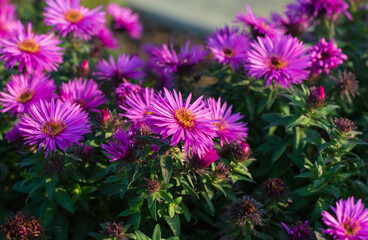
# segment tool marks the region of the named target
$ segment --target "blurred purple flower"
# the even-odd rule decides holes
[[[106,155],[111,159],[108,161],[126,160],[124,161],[131,162],[135,160],[135,154],[132,148],[132,145],[131,136],[127,133],[120,127],[118,131],[116,133],[115,131],[114,139],[115,141],[110,140],[108,144],[109,145],[103,144],[101,144],[101,148],[106,151]]]
[[[115,98],[118,105],[122,105],[126,100],[127,96],[131,94],[136,94],[140,93],[142,88],[141,85],[132,83],[127,81],[124,79],[123,78],[123,83],[119,84],[119,85],[115,90]]]
[[[202,157],[197,157],[199,156],[195,155],[190,159],[190,163],[194,166],[200,168],[206,168],[211,165],[211,164],[219,159],[219,156],[214,148],[211,148],[207,150]]]
[[[290,240],[313,240],[315,239],[315,235],[312,228],[309,226],[308,225],[308,221],[305,221],[304,223],[301,221],[297,221],[295,225],[294,223],[291,227],[288,227],[285,223],[281,222],[281,225],[284,227],[288,234]]]
[[[118,49],[119,47],[118,39],[114,36],[113,32],[111,32],[108,28],[104,27],[100,29],[95,36],[98,40],[100,40],[104,47],[106,47],[112,49]]]
[[[111,3],[107,6],[107,10],[112,17],[114,21],[113,27],[116,29],[123,29],[128,32],[128,33],[132,39],[137,39],[141,38],[143,27],[141,23],[139,21],[139,17],[137,13],[133,13],[131,9],[126,7],[122,7],[119,5],[115,3]]]
[[[335,21],[339,15],[344,14],[348,17],[349,21],[353,19],[351,15],[348,11],[349,5],[345,0],[297,0],[304,12],[308,14],[311,18],[320,18],[324,16]]]
[[[229,26],[225,26],[223,29],[219,29],[210,36],[207,41],[207,46],[210,50],[212,54],[214,59],[218,60],[218,62],[224,65],[229,63],[232,69],[237,69],[245,60],[247,51],[249,47],[249,40],[242,34],[238,28],[230,28]]]

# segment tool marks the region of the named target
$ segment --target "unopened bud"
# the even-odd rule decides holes
[[[239,142],[241,143],[236,143],[236,145],[231,149],[232,151],[233,156],[235,157],[236,161],[243,162],[244,162],[249,159],[249,158],[252,153],[251,148],[250,150],[249,144],[244,142]]]
[[[308,102],[311,106],[316,107],[320,106],[324,101],[326,97],[326,96],[325,92],[324,87],[321,86],[317,88],[312,88],[310,89],[310,93],[308,97]]]
[[[344,133],[348,133],[354,129],[356,128],[355,124],[350,120],[346,118],[335,118],[334,123],[336,127],[340,132]]]
[[[100,112],[100,117],[101,125],[103,126],[107,126],[109,123],[111,119],[110,113],[108,109],[104,110],[106,109],[102,109]]]
[[[78,74],[79,77],[84,77],[84,78],[88,77],[89,73],[89,64],[88,60],[83,60],[81,64],[79,65],[77,74]]]

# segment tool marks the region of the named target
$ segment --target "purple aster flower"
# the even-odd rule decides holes
[[[53,38],[54,33],[38,35],[32,33],[32,26],[30,22],[26,30],[19,20],[17,29],[12,38],[8,39],[9,40],[0,39],[2,46],[0,49],[0,60],[4,60],[5,64],[7,68],[13,68],[19,62],[19,72],[26,68],[27,72],[31,73],[34,71],[42,71],[44,70],[48,72],[52,71],[56,71],[59,64],[63,62],[62,53],[63,48],[56,46],[62,42],[57,38]]]
[[[27,113],[31,105],[36,103],[42,100],[50,100],[57,95],[54,94],[56,86],[53,80],[48,78],[49,76],[39,73],[40,74],[28,75],[13,75],[10,81],[6,84],[5,88],[6,92],[0,92],[0,104],[4,107],[0,112],[9,112],[12,114],[19,113]]]
[[[283,17],[277,13],[272,13],[272,19],[276,26],[282,29],[286,34],[290,34],[295,37],[300,36],[307,30],[310,25],[309,16],[303,11],[301,9],[300,5],[296,4],[288,4],[286,8],[285,15],[285,17]]]
[[[4,139],[13,143],[16,144],[22,145],[24,141],[22,135],[21,136],[21,131],[19,130],[19,126],[17,123],[10,132],[9,130],[5,135]]]
[[[97,62],[96,67],[96,72],[92,75],[96,76],[101,80],[113,80],[120,81],[124,78],[129,78],[138,79],[145,76],[141,69],[145,65],[142,61],[139,56],[132,56],[128,54],[120,54],[116,62],[111,54],[108,62],[104,59]]]
[[[344,14],[348,17],[349,21],[353,19],[351,15],[348,11],[349,5],[345,0],[297,0],[300,5],[305,12],[312,18],[321,18],[326,15],[328,19],[332,19],[334,22],[340,14]]]
[[[88,116],[88,114],[81,109],[77,104],[71,104],[68,102],[63,102],[59,99],[53,99],[50,101],[41,101],[33,105],[29,109],[28,113],[20,117],[19,124],[19,129],[27,144],[34,145],[39,145],[38,150],[42,148],[46,151],[46,158],[50,150],[55,152],[58,148],[65,152],[67,147],[71,147],[74,143],[80,145],[79,141],[83,139],[83,135],[90,132],[90,126]]]
[[[284,227],[288,234],[290,240],[313,240],[315,239],[315,235],[312,228],[309,226],[308,225],[308,221],[305,221],[304,223],[301,221],[297,221],[295,225],[294,223],[291,227],[288,227],[285,223],[281,222],[281,225]]]
[[[114,3],[110,3],[107,8],[107,10],[112,17],[114,21],[114,23],[113,27],[116,29],[123,29],[128,32],[129,36],[133,39],[137,39],[141,38],[143,27],[141,23],[139,21],[139,17],[137,13],[133,13],[131,9],[126,7],[120,7],[118,4]]]
[[[244,117],[238,113],[232,115],[232,104],[227,109],[227,103],[221,104],[221,97],[216,101],[212,98],[208,98],[206,102],[207,107],[211,110],[211,119],[215,122],[213,123],[216,127],[216,137],[220,138],[220,145],[223,146],[224,140],[228,145],[231,142],[237,141],[247,137],[247,132],[248,128],[246,127],[246,123],[238,122],[240,120]]]
[[[135,159],[135,153],[133,149],[132,148],[133,144],[131,140],[131,136],[127,133],[120,127],[120,129],[116,132],[115,133],[114,138],[115,142],[110,140],[108,145],[102,144],[101,143],[101,148],[106,151],[106,155],[110,158],[109,162],[110,161],[124,160],[128,162],[133,162]]]
[[[112,49],[118,49],[119,47],[118,39],[114,37],[114,35],[108,28],[104,27],[100,29],[95,36],[95,38],[101,42],[103,46]]]
[[[345,202],[342,198],[336,204],[336,208],[331,206],[331,208],[336,215],[336,218],[326,211],[322,212],[322,219],[327,226],[331,227],[331,228],[323,230],[324,233],[331,235],[336,239],[343,240],[359,240],[368,239],[368,211],[362,203],[361,199],[358,200],[356,204],[355,203],[354,197],[349,197]]]
[[[343,54],[341,49],[335,44],[333,37],[328,43],[323,37],[318,44],[309,49],[310,54],[312,63],[312,71],[311,69],[312,74],[320,74],[324,71],[327,74],[329,74],[330,70],[337,67],[338,65],[343,63],[343,61],[348,59],[347,55]]]
[[[126,96],[126,99],[122,105],[118,106],[124,110],[125,110],[125,113],[120,115],[128,118],[130,120],[134,122],[141,121],[143,121],[146,115],[153,114],[150,110],[152,100],[154,96],[154,90],[146,87],[147,88],[142,89],[142,91],[138,93],[132,93]]]
[[[0,3],[0,39],[8,39],[13,36],[14,33],[17,27],[16,16],[16,14],[14,6],[6,2],[2,3],[1,1]],[[0,41],[0,46],[2,45]]]
[[[71,103],[75,103],[85,110],[93,111],[95,112],[99,112],[98,107],[99,105],[103,104],[107,101],[104,97],[103,93],[98,89],[97,83],[92,80],[85,80],[81,78],[75,78],[74,80],[67,83],[62,83],[60,93],[60,97],[63,101],[67,101]]]
[[[211,164],[219,159],[219,156],[214,148],[209,148],[203,155],[202,157],[197,157],[199,156],[195,155],[190,159],[190,163],[194,166],[198,168],[206,168],[211,165]]]
[[[255,77],[257,79],[264,77],[267,81],[266,86],[271,85],[274,81],[284,87],[289,87],[293,83],[299,83],[308,78],[309,72],[307,69],[310,65],[310,57],[306,53],[304,44],[296,38],[284,35],[278,35],[273,40],[267,36],[264,38],[258,38],[258,41],[251,44],[252,48],[248,53],[248,62],[245,66],[245,70],[249,70],[248,75]]]
[[[44,24],[50,26],[54,26],[53,31],[59,31],[60,36],[66,37],[68,33],[72,33],[73,38],[77,37],[81,39],[88,40],[100,30],[104,25],[106,21],[105,16],[105,12],[101,11],[102,6],[100,6],[92,10],[91,10],[80,5],[80,0],[46,0],[47,6],[44,11]]]
[[[124,79],[123,78],[123,83],[119,84],[119,86],[115,89],[115,93],[116,103],[117,101],[118,105],[122,105],[126,100],[127,96],[131,94],[137,94],[141,92],[142,88],[140,84],[134,84],[129,82]]]
[[[147,115],[148,122],[153,131],[165,138],[172,136],[171,141],[171,146],[176,146],[182,139],[184,142],[184,147],[187,154],[191,157],[192,153],[196,154],[201,158],[214,144],[212,139],[215,135],[214,125],[212,123],[209,109],[205,108],[205,104],[202,100],[203,97],[198,98],[193,104],[190,104],[192,94],[189,95],[184,103],[181,93],[174,90],[172,93],[164,87],[164,95],[156,94],[156,98],[153,98],[151,105],[153,114]]]
[[[224,29],[219,29],[208,38],[207,43],[207,47],[212,51],[213,59],[217,59],[219,63],[226,64],[230,64],[233,69],[237,69],[240,64],[244,63],[245,58],[249,43],[248,39],[241,33],[238,28],[234,28],[230,29],[227,25]]]
[[[184,74],[188,72],[192,67],[201,61],[203,61],[207,54],[207,52],[202,45],[194,45],[190,50],[190,40],[188,40],[185,45],[180,48],[179,54],[178,55],[174,49],[172,42],[169,50],[168,44],[164,44],[160,47],[157,47],[152,50],[150,62],[151,60],[155,65],[157,67],[163,70],[167,74],[173,73]]]
[[[257,17],[253,14],[248,4],[246,4],[247,14],[244,13],[236,15],[237,20],[233,21],[236,22],[241,23],[249,27],[250,28],[254,38],[256,38],[259,36],[263,37],[267,36],[271,38],[275,38],[273,37],[277,34],[283,33],[281,31],[276,28],[275,28],[274,24],[269,22],[265,18]]]

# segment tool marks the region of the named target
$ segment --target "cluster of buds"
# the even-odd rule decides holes
[[[338,130],[342,133],[348,133],[355,129],[356,127],[354,123],[350,120],[346,118],[335,118],[334,123],[337,129]]]
[[[155,179],[150,178],[150,179],[145,178],[145,183],[146,181],[145,187],[146,189],[150,194],[152,197],[152,194],[159,191],[161,187],[160,182],[159,182]]]
[[[123,235],[125,233],[126,229],[123,222],[107,222],[105,223],[104,232],[103,230],[102,234],[108,237],[111,237],[115,239],[115,238],[119,240],[125,240],[129,239],[127,237]]]
[[[286,195],[287,191],[287,188],[285,183],[282,179],[278,178],[270,178],[264,182],[263,185],[262,185],[268,196],[275,198],[281,198]]]

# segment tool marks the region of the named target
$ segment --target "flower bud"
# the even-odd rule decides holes
[[[230,174],[228,171],[228,169],[221,161],[216,167],[216,168],[213,174],[214,178],[221,180],[228,180],[228,178]]]
[[[59,158],[61,157],[51,157],[50,159],[44,162],[45,167],[44,168],[49,176],[53,176],[59,173],[63,172],[65,163],[64,161]]]
[[[84,77],[84,78],[88,77],[89,73],[89,64],[88,60],[83,60],[81,64],[79,65],[77,75],[80,77]]]
[[[102,233],[104,236],[109,237],[116,239],[123,240],[127,239],[126,237],[122,235],[126,230],[126,229],[123,222],[106,222],[105,225],[104,230]]]
[[[263,183],[263,187],[267,193],[269,197],[275,197],[279,198],[284,196],[286,194],[287,190],[285,183],[282,179],[278,178],[270,178]]]
[[[356,128],[355,124],[350,120],[346,118],[335,118],[334,123],[336,127],[340,132],[344,133],[348,133],[354,129]]]
[[[236,145],[231,149],[232,153],[235,158],[236,161],[240,162],[244,162],[249,159],[250,156],[252,152],[250,148],[248,143],[242,142],[238,143],[236,143]]]
[[[293,226],[288,227],[285,223],[281,222],[281,224],[285,229],[289,235],[289,239],[293,239],[310,240],[315,239],[315,235],[312,228],[309,226],[308,225],[308,221],[305,221],[304,223],[301,221],[297,221],[296,224],[291,225]]]
[[[320,106],[324,101],[326,97],[324,87],[321,86],[317,88],[310,88],[310,93],[308,97],[308,102],[311,106],[316,107]]]
[[[102,109],[100,112],[100,119],[101,125],[106,127],[109,123],[111,119],[111,117],[108,109],[104,110],[106,109]]]
[[[150,192],[151,197],[152,195],[152,194],[160,190],[160,186],[161,187],[159,182],[155,179],[150,178],[150,179],[145,178],[146,183],[145,187],[148,192]]]
[[[92,155],[94,151],[94,148],[89,146],[83,146],[75,149],[74,153],[81,158],[83,162],[90,162],[91,160]]]
[[[252,226],[259,225],[264,225],[264,220],[263,218],[267,211],[263,210],[263,205],[259,202],[252,198],[246,195],[234,201],[229,208],[230,220],[232,222],[236,225],[240,227],[244,227],[248,221],[250,222]]]

